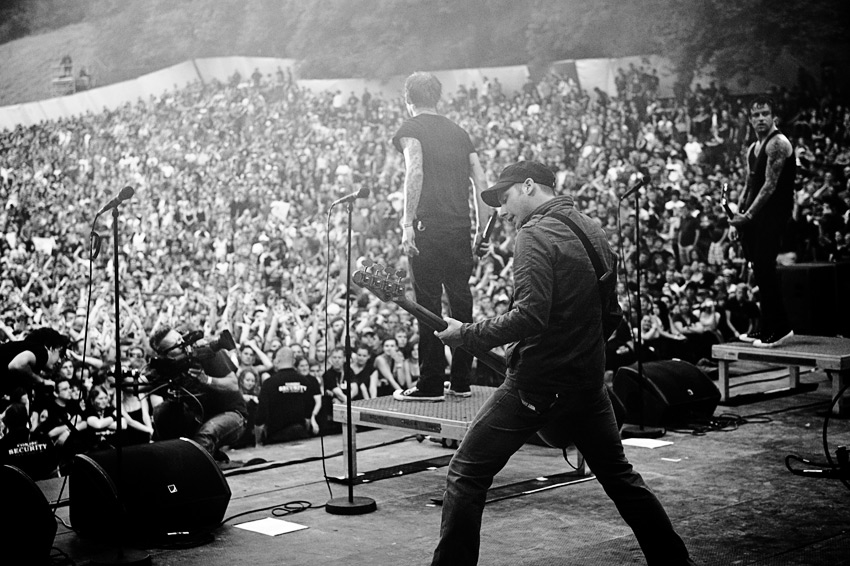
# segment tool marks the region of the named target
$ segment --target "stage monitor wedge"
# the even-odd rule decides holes
[[[73,528],[85,537],[113,540],[120,535],[123,540],[167,540],[171,537],[209,533],[220,525],[231,496],[230,488],[214,460],[200,445],[189,439],[181,438],[148,444],[124,447],[122,451],[120,502],[116,482],[118,478],[116,450],[107,450],[74,457],[70,481],[70,517]]]

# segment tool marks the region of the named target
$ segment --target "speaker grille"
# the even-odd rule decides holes
[[[120,485],[116,450],[111,450],[75,456],[70,481],[70,518],[73,526],[81,535],[102,538],[120,534],[140,539],[161,537],[169,533],[206,531],[217,527],[222,519],[230,499],[231,491],[223,475],[207,452],[193,441],[181,438],[151,444],[125,447],[122,452]]]
[[[639,379],[636,364],[619,368],[614,378],[613,389],[626,408],[625,422],[629,423],[655,427],[684,425],[709,418],[715,410],[720,399],[720,392],[711,380],[698,367],[678,359],[643,363],[644,380]]]

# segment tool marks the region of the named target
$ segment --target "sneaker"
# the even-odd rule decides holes
[[[753,346],[761,348],[770,348],[777,347],[782,345],[794,336],[793,330],[786,333],[773,333],[761,339],[756,340],[753,344]]]
[[[415,387],[405,390],[397,390],[392,393],[395,400],[402,401],[414,401],[433,402],[444,401],[444,394],[429,394],[421,392]]]
[[[752,343],[761,338],[761,332],[757,330],[749,334],[745,333],[739,335],[738,340],[745,342]]]
[[[469,388],[461,389],[454,389],[450,388],[445,391],[445,395],[456,397],[464,398],[468,398],[472,396],[472,392]]]

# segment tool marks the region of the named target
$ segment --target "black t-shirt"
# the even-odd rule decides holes
[[[682,246],[689,246],[695,244],[696,237],[696,233],[700,226],[700,220],[689,214],[682,218],[680,229],[681,236],[680,240]]]
[[[321,394],[318,381],[311,376],[302,376],[292,368],[286,368],[278,371],[264,381],[260,389],[258,409],[255,423],[261,425],[266,425],[268,434],[273,434],[293,424],[303,423],[311,415],[314,404],[314,396]]]
[[[177,381],[198,399],[203,411],[203,420],[205,421],[216,415],[230,411],[238,412],[247,418],[247,405],[241,392],[237,389],[230,391],[214,390],[208,387],[201,385],[198,379],[189,377],[182,378],[178,377]],[[227,377],[231,371],[235,371],[236,367],[230,359],[226,351],[220,349],[211,360],[204,360],[201,364],[206,374],[216,378]],[[174,377],[165,372],[159,379]],[[205,380],[202,376],[199,380]]]
[[[343,379],[342,371],[330,367],[322,374],[322,380],[326,395],[333,397],[333,389],[339,386]]]
[[[73,432],[77,423],[84,420],[79,405],[75,402],[71,401],[65,406],[59,405],[55,400],[47,407],[47,418],[38,426],[38,430],[47,434],[53,429],[62,425],[67,425]]]
[[[393,144],[398,151],[403,151],[400,138],[415,138],[421,143],[423,157],[423,185],[415,220],[421,221],[427,229],[449,231],[470,227],[469,191],[471,174],[469,157],[475,150],[468,133],[449,119],[436,114],[421,114],[405,121],[392,139]]]
[[[112,446],[112,441],[116,432],[116,429],[108,427],[97,429],[89,425],[84,431],[88,439],[87,445],[94,449],[104,449]],[[109,417],[116,419],[116,412],[115,407],[107,406],[103,412],[99,412],[96,408],[92,407],[87,408],[82,417],[86,420],[90,417],[104,418]]]
[[[12,393],[16,388],[21,387],[28,391],[32,390],[32,383],[28,377],[9,370],[9,366],[14,359],[20,354],[26,351],[32,352],[36,358],[36,363],[34,371],[39,372],[45,367],[48,357],[47,350],[42,347],[37,347],[24,341],[14,341],[3,344],[0,344],[0,395],[7,395]]]
[[[46,479],[51,476],[58,464],[58,458],[52,443],[45,434],[38,432],[31,432],[25,428],[7,432],[0,440],[0,464],[12,465],[24,471],[34,480]]]
[[[760,315],[758,307],[753,301],[747,300],[740,300],[735,296],[728,298],[724,306],[724,310],[729,311],[731,322],[738,331],[748,331],[751,320],[757,320]]]

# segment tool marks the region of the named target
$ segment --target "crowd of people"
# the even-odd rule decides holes
[[[159,326],[199,330],[209,337],[229,330],[236,340],[236,374],[247,408],[248,431],[264,418],[261,386],[275,373],[289,368],[318,386],[320,409],[303,418],[306,434],[337,430],[329,417],[332,401],[394,393],[416,384],[419,326],[414,316],[356,286],[348,293],[346,268],[347,206],[329,207],[340,196],[368,187],[372,196],[352,204],[353,257],[373,260],[393,270],[410,267],[401,249],[405,161],[391,141],[406,115],[403,101],[374,93],[310,92],[283,72],[195,85],[118,109],[0,132],[0,227],[0,342],[20,341],[37,328],[49,327],[68,337],[67,355],[42,391],[3,416],[18,424],[22,404],[31,431],[51,428],[50,408],[60,399],[94,415],[79,420],[102,432],[82,448],[103,445],[115,423],[113,363],[119,346],[123,365],[141,372],[154,353],[149,340]],[[636,359],[635,331],[639,328],[645,356],[704,362],[713,343],[733,339],[759,328],[758,289],[753,287],[722,203],[734,209],[746,181],[745,147],[754,138],[747,119],[747,100],[714,85],[680,90],[673,98],[660,98],[656,72],[633,66],[618,73],[616,96],[584,91],[572,79],[551,73],[508,94],[495,78],[445,95],[438,109],[470,134],[489,185],[504,167],[521,159],[542,162],[555,173],[557,194],[571,194],[578,209],[597,221],[622,259],[618,291],[626,318],[608,344],[608,372]],[[850,109],[837,92],[820,91],[809,81],[792,90],[775,90],[777,124],[793,144],[798,169],[793,215],[782,238],[782,262],[850,260]],[[470,280],[475,321],[506,311],[511,299],[514,228],[498,225]],[[148,399],[142,394],[121,409],[124,422],[144,443],[154,435]],[[125,185],[135,186],[135,196],[113,213],[95,218],[95,211]],[[352,342],[352,385],[341,378],[346,337]],[[112,275],[115,260],[120,268],[120,318],[116,322]],[[491,386],[501,376],[479,366],[475,382]],[[234,446],[269,440],[270,435],[247,433]],[[650,182],[632,198],[620,198],[645,175]],[[112,218],[119,223],[119,257],[113,257]],[[345,309],[350,306],[350,327],[345,328]],[[67,425],[58,436],[75,436]]]

